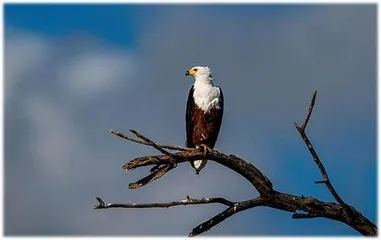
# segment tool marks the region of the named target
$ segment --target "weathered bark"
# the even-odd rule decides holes
[[[205,232],[224,220],[237,213],[255,207],[264,206],[293,213],[291,217],[295,219],[314,218],[320,217],[339,221],[351,227],[363,235],[370,236],[377,236],[377,226],[369,220],[353,207],[344,202],[334,188],[322,163],[312,144],[305,133],[314,105],[316,96],[315,90],[304,123],[300,127],[296,122],[295,125],[310,152],[322,175],[323,180],[315,181],[315,183],[325,183],[337,203],[331,202],[324,202],[312,197],[297,196],[292,194],[279,192],[274,189],[270,180],[258,169],[248,161],[233,155],[228,155],[215,150],[203,152],[202,150],[186,148],[173,145],[165,145],[157,144],[135,131],[130,129],[139,139],[128,136],[111,129],[112,133],[118,136],[140,144],[151,146],[163,153],[163,155],[148,156],[136,158],[123,165],[123,169],[127,171],[146,166],[153,166],[149,175],[136,182],[129,185],[130,188],[135,189],[143,186],[161,177],[181,163],[201,159],[208,159],[231,169],[249,181],[258,192],[259,196],[250,200],[238,202],[232,202],[223,198],[212,198],[192,199],[188,197],[183,200],[165,203],[156,203],[140,204],[130,203],[126,204],[106,203],[100,198],[97,198],[99,204],[94,208],[98,209],[119,208],[139,208],[166,207],[182,205],[219,203],[228,206],[228,208],[207,221],[194,228],[188,236],[195,236]],[[169,153],[163,148],[180,151],[175,153]]]

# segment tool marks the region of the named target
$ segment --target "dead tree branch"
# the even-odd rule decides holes
[[[265,199],[261,198],[262,197],[258,197],[251,200],[237,203],[218,214],[212,218],[199,225],[193,229],[191,233],[190,232],[188,236],[196,236],[202,233],[207,231],[224,220],[239,212],[249,208],[251,208],[259,206],[265,206]]]
[[[315,181],[315,183],[325,183],[332,195],[341,206],[346,207],[346,203],[342,200],[334,188],[322,163],[312,144],[307,136],[305,132],[305,130],[309,121],[310,117],[314,107],[317,91],[315,90],[313,94],[309,108],[304,122],[302,126],[299,126],[295,121],[294,124],[295,126],[302,138],[310,152],[321,173],[323,177],[323,181]]]
[[[204,204],[219,203],[230,207],[234,206],[235,203],[228,200],[224,198],[219,197],[215,198],[209,198],[193,199],[188,196],[183,200],[170,202],[160,203],[148,203],[142,204],[130,203],[126,204],[114,203],[105,203],[100,197],[96,197],[97,201],[98,201],[98,205],[95,206],[95,209],[119,208],[168,208],[173,206],[184,205],[197,205]]]
[[[258,169],[250,163],[232,154],[228,155],[215,150],[203,152],[202,150],[181,147],[175,145],[157,144],[134,130],[129,130],[136,135],[139,139],[131,137],[111,129],[111,133],[128,140],[141,144],[151,146],[160,151],[164,155],[147,156],[136,158],[123,165],[123,169],[127,171],[146,166],[151,166],[150,174],[138,181],[129,185],[130,188],[135,189],[143,186],[161,177],[166,173],[176,167],[176,164],[187,162],[199,159],[208,159],[231,169],[249,181],[258,192],[259,196],[250,200],[239,202],[232,202],[223,198],[210,198],[192,199],[188,197],[184,200],[165,203],[155,203],[141,204],[129,203],[125,204],[111,203],[105,203],[101,198],[97,197],[98,204],[94,209],[123,208],[139,208],[168,207],[180,205],[219,203],[228,206],[225,210],[203,223],[194,228],[188,236],[195,236],[204,233],[221,222],[239,212],[255,207],[264,206],[293,213],[291,218],[295,219],[318,218],[325,218],[335,220],[343,223],[351,227],[363,235],[370,236],[377,236],[377,226],[369,220],[353,207],[345,203],[339,196],[334,188],[322,163],[305,132],[307,126],[314,106],[317,92],[315,90],[303,124],[300,127],[296,122],[294,124],[310,152],[324,179],[314,183],[324,183],[338,204],[331,202],[324,202],[312,197],[299,196],[280,192],[275,190],[270,180]],[[178,150],[176,153],[170,153],[163,149]]]
[[[120,132],[113,129],[110,129],[110,132],[115,135],[117,136],[133,142],[149,146],[154,146],[151,144],[143,140],[134,138],[130,136],[124,134]],[[155,145],[164,149],[177,150],[182,151],[193,150],[192,148],[188,148],[175,145],[165,144],[157,144]],[[135,131],[135,132],[137,131],[133,130],[131,131]]]

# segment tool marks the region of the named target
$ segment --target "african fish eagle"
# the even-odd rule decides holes
[[[223,115],[224,101],[223,94],[221,88],[213,85],[213,80],[210,67],[196,66],[185,72],[185,76],[194,76],[195,81],[189,92],[187,103],[186,116],[186,132],[187,138],[186,143],[186,147],[193,148],[202,148],[206,151],[210,151],[215,145],[219,133]],[[196,174],[199,174],[200,170],[206,165],[208,159],[202,159],[191,162],[192,167],[196,170]]]

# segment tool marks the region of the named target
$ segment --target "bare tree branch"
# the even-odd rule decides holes
[[[219,203],[230,207],[235,205],[235,203],[228,200],[224,198],[219,197],[209,198],[204,198],[198,199],[190,198],[187,195],[186,199],[178,201],[159,203],[145,203],[141,204],[131,203],[105,203],[100,197],[96,197],[97,202],[98,200],[98,205],[96,205],[94,209],[98,209],[119,208],[168,208],[173,206],[184,205],[199,205],[204,204]]]
[[[196,236],[203,233],[207,231],[224,220],[239,212],[252,208],[262,206],[272,207],[291,212],[295,212],[296,209],[292,205],[285,204],[278,202],[278,203],[271,201],[264,197],[260,196],[246,201],[236,203],[217,215],[208,220],[194,228],[188,236]]]
[[[314,107],[317,91],[315,90],[313,94],[309,108],[304,122],[302,126],[301,127],[295,122],[294,124],[296,128],[300,134],[302,138],[310,152],[322,175],[324,180],[320,181],[315,181],[315,183],[325,183],[327,187],[333,196],[336,200],[341,206],[346,207],[347,205],[340,197],[334,188],[332,184],[329,179],[328,175],[321,161],[312,144],[308,138],[305,132],[305,130],[309,121],[312,111]]]
[[[157,169],[152,173],[146,177],[145,177],[134,183],[130,183],[129,186],[130,189],[136,189],[141,187],[161,177],[173,168],[171,165],[167,165],[163,166],[157,167]]]
[[[316,89],[313,93],[313,95],[311,99],[311,103],[310,104],[304,121],[302,126],[299,128],[304,131],[307,126],[308,123],[314,107],[317,93],[317,91]]]
[[[144,141],[159,151],[163,154],[167,155],[173,158],[175,158],[173,154],[165,150],[161,147],[156,144],[156,143],[144,136],[139,133],[135,130],[134,129],[130,129],[129,131],[136,135],[136,136]]]
[[[266,202],[265,198],[258,197],[251,200],[237,203],[220,213],[208,220],[194,228],[190,234],[189,232],[189,236],[196,236],[207,231],[224,220],[241,211],[251,208],[259,206],[264,206]]]
[[[146,145],[148,146],[152,146],[151,144],[145,141],[131,137],[116,130],[112,129],[110,129],[110,132],[115,135],[117,136],[133,142],[140,144]],[[192,148],[188,148],[175,145],[167,144],[157,144],[157,146],[166,149],[182,151],[195,150]]]
[[[149,175],[136,182],[129,185],[133,189],[141,187],[161,177],[175,167],[170,164],[174,162],[178,164],[199,159],[208,159],[231,169],[249,181],[258,192],[259,196],[249,200],[241,202],[232,202],[223,198],[213,198],[191,199],[188,197],[184,200],[166,203],[158,203],[140,204],[130,203],[126,204],[106,203],[100,198],[96,198],[99,203],[95,208],[97,209],[120,208],[138,208],[167,207],[181,205],[219,203],[229,206],[228,208],[193,229],[189,236],[195,236],[207,231],[226,219],[241,211],[260,206],[264,206],[293,213],[291,218],[298,219],[315,218],[322,217],[342,222],[351,227],[363,235],[374,236],[377,234],[377,226],[360,213],[353,207],[346,204],[339,196],[329,180],[328,175],[316,152],[306,134],[305,130],[309,122],[314,106],[317,92],[315,91],[311,100],[303,125],[294,124],[310,152],[324,179],[314,183],[324,183],[339,204],[331,202],[324,202],[312,197],[299,196],[281,192],[274,190],[271,181],[258,169],[248,161],[246,161],[234,155],[228,155],[215,150],[203,152],[203,151],[196,149],[185,148],[173,145],[158,144],[140,134],[134,130],[130,130],[141,139],[133,138],[111,129],[112,133],[123,138],[137,143],[154,147],[165,155],[147,156],[136,158],[123,165],[123,169],[129,171],[139,167],[152,166]],[[166,152],[163,148],[174,150],[179,150],[179,152],[173,153]]]
[[[212,152],[208,152],[204,153],[199,150],[195,150],[191,151],[186,151],[178,152],[174,154],[178,164],[179,163],[186,162],[196,160],[202,158],[207,158],[211,160],[219,163],[235,171],[252,183],[254,187],[258,190],[258,192],[265,195],[273,191],[272,184],[267,177],[262,174],[255,166],[234,155],[227,155],[214,150]],[[161,164],[166,164],[170,163],[171,156],[163,155],[157,155],[153,156],[149,156],[136,158],[123,165],[123,169],[128,170],[132,170],[139,167],[146,166]]]

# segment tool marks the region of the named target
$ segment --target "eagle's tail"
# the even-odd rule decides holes
[[[201,170],[201,169],[205,167],[207,163],[207,159],[202,159],[200,160],[195,160],[192,162],[191,163],[192,166],[196,171],[197,176]]]

